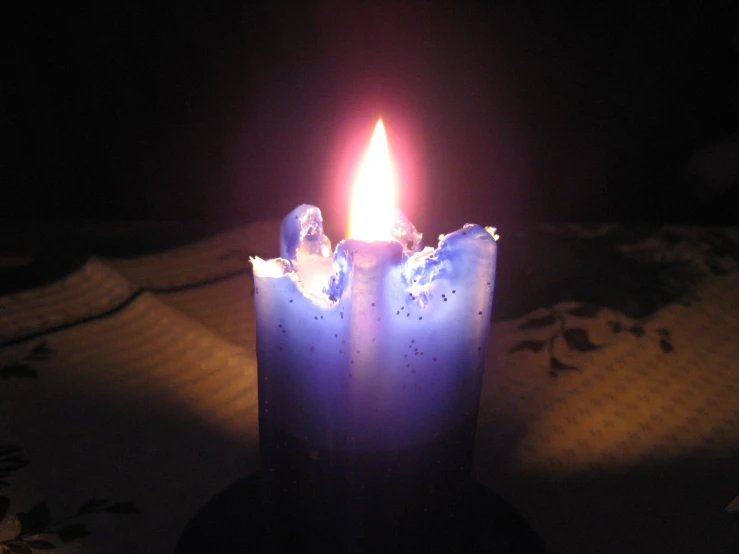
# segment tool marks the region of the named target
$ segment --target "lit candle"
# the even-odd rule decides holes
[[[440,238],[439,248],[421,248],[421,235],[394,205],[394,184],[384,127],[379,121],[353,190],[349,238],[339,243],[334,253],[323,231],[320,210],[310,205],[299,206],[282,221],[280,258],[273,260],[252,259],[255,283],[261,453],[264,468],[285,486],[291,482],[298,489],[316,485],[345,491],[370,490],[377,494],[409,494],[469,475],[491,312],[496,255],[495,229],[470,225]]]

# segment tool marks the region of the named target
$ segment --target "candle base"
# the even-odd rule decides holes
[[[353,450],[339,447],[316,447],[264,424],[260,432],[263,438],[261,448],[263,470],[268,477],[272,501],[288,510],[301,511],[319,524],[324,520],[342,520],[357,533],[365,532],[361,528],[384,528],[391,525],[415,526],[413,518],[428,518],[444,514],[460,495],[460,487],[467,481],[470,474],[477,417],[473,414],[447,433],[440,434],[432,441],[418,446],[386,451]],[[312,524],[309,518],[305,525]]]
[[[481,553],[541,553],[545,551],[539,539],[515,509],[487,488],[470,480],[464,482],[455,501],[445,510],[428,517],[421,513],[411,514],[387,505],[383,512],[388,516],[371,524],[327,507],[313,513],[303,502],[294,504],[275,500],[271,480],[262,473],[257,473],[235,483],[208,502],[187,525],[175,550],[175,554],[293,552],[358,553],[370,552]]]

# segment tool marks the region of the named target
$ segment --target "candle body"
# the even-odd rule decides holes
[[[346,492],[353,497],[361,490],[378,495],[413,495],[463,477],[469,474],[491,311],[496,255],[496,241],[485,228],[470,225],[441,239],[438,249],[418,251],[417,236],[406,228],[396,235],[404,240],[368,243],[349,239],[340,243],[331,259],[316,208],[303,206],[283,221],[282,254],[289,259],[254,262],[261,449],[264,468],[286,486]],[[323,291],[306,291],[305,283],[312,277],[301,270],[301,249],[313,261],[304,263],[314,275],[323,262],[324,274],[330,276]]]

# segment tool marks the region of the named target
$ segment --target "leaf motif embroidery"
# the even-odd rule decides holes
[[[25,541],[12,541],[2,545],[4,548],[3,553],[8,552],[14,554],[32,554],[32,549],[27,545]]]
[[[557,358],[551,355],[550,360],[550,370],[555,371],[561,371],[576,370],[578,367],[570,365],[564,363]]]
[[[575,328],[573,329],[566,329],[563,334],[565,340],[569,349],[581,351],[591,351],[600,348],[600,346],[593,344],[590,340],[588,333],[585,329]]]
[[[54,351],[48,345],[48,341],[44,340],[32,349],[30,353],[27,358],[41,360],[48,359]]]
[[[58,531],[58,535],[63,542],[69,542],[81,538],[85,537],[91,534],[87,529],[84,524],[78,523],[73,523],[75,524],[70,524],[63,527]]]
[[[1,523],[7,513],[10,505],[10,500],[9,498],[4,496],[0,496],[0,521]]]
[[[717,263],[713,263],[709,262],[707,265],[710,272],[715,276],[724,276],[728,275],[729,271],[719,264]]]
[[[25,543],[33,549],[46,550],[51,550],[55,548],[54,544],[48,541],[42,540],[27,540]]]
[[[27,513],[19,512],[17,516],[21,524],[21,535],[29,535],[41,533],[48,527],[52,520],[50,512],[45,500],[32,508]]]
[[[77,513],[82,514],[90,513],[98,511],[103,508],[103,507],[107,501],[106,499],[99,499],[93,498],[84,503]]]
[[[600,310],[600,307],[594,304],[588,304],[586,303],[576,308],[568,310],[567,313],[574,316],[578,317],[591,318],[595,318]]]
[[[535,353],[541,351],[544,347],[547,341],[541,341],[525,340],[521,341],[514,346],[508,350],[508,353],[513,353],[521,351],[530,351]]]
[[[7,380],[13,378],[23,378],[38,379],[38,374],[32,367],[27,364],[22,364],[14,363],[0,367],[0,380]]]
[[[110,505],[105,508],[106,511],[111,513],[126,514],[139,514],[140,511],[135,505],[132,501],[126,501],[115,503]]]
[[[673,347],[672,343],[665,338],[661,338],[660,341],[660,347],[664,353],[670,353],[674,351],[674,347]]]
[[[521,329],[537,329],[547,327],[552,325],[556,322],[556,318],[554,314],[550,314],[540,318],[530,318],[524,322],[518,327]]]

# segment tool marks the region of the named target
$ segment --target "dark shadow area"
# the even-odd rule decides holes
[[[612,309],[634,319],[640,319],[650,315],[672,302],[695,300],[698,287],[705,277],[695,264],[685,261],[660,261],[644,255],[627,255],[617,247],[660,236],[658,227],[628,228],[620,227],[603,236],[593,237],[577,237],[566,232],[520,231],[504,235],[500,240],[493,315],[494,320],[515,319],[540,308],[552,306],[560,302],[573,301]],[[726,259],[739,259],[739,244],[717,232],[716,241],[724,241],[728,248],[723,254]],[[721,266],[717,264],[714,269],[720,275]]]
[[[75,375],[75,380],[60,378],[53,361],[60,346],[58,335],[50,334],[44,340],[28,341],[28,356],[11,367],[0,365],[0,385],[7,391],[15,388],[26,391],[23,406],[18,408],[15,417],[23,421],[36,420],[36,425],[23,427],[22,444],[0,443],[0,477],[3,487],[0,497],[0,518],[16,514],[18,503],[12,503],[17,491],[23,490],[22,499],[33,498],[33,504],[18,514],[21,526],[14,538],[7,529],[0,544],[10,552],[29,552],[33,549],[49,550],[79,540],[81,545],[107,525],[106,518],[146,518],[167,526],[170,515],[163,509],[183,486],[200,493],[204,500],[223,485],[223,476],[207,468],[228,452],[235,466],[243,466],[245,474],[257,464],[257,445],[244,436],[238,437],[209,423],[185,402],[165,401],[153,391],[169,384],[151,383],[144,392],[146,399],[113,388],[82,386],[76,381],[101,381],[72,366],[65,367],[66,375]],[[59,511],[59,497],[79,498],[79,507],[65,513]],[[159,505],[162,513],[151,513],[151,506]],[[107,367],[100,367],[95,370],[103,375]],[[159,491],[160,496],[153,497],[150,491]],[[100,347],[91,341],[89,348]]]
[[[514,489],[523,501],[518,507],[524,515],[537,513],[536,531],[547,538],[549,551],[576,554],[597,552],[606,554],[671,552],[688,554],[696,551],[729,554],[739,550],[739,520],[723,510],[732,499],[732,493],[739,490],[739,481],[735,471],[739,455],[718,457],[705,449],[696,453],[667,457],[635,460],[634,465],[622,469],[610,468],[604,462],[598,470],[571,471],[568,475],[558,477],[552,473],[526,473],[499,483],[493,477],[485,481],[503,494]],[[609,541],[601,540],[608,535]]]
[[[169,221],[106,221],[82,219],[42,220],[7,219],[0,221],[0,252],[5,256],[29,257],[45,257],[57,250],[74,250],[91,255],[120,258],[136,257],[163,251],[189,244],[227,230],[233,226],[225,222],[214,220],[194,220],[185,222]]]
[[[41,251],[28,263],[24,265],[0,268],[0,295],[11,294],[44,286],[67,276],[82,267],[89,258],[89,254],[82,250],[51,247]]]
[[[297,550],[329,552],[406,552],[533,554],[543,554],[545,550],[540,540],[514,508],[493,492],[474,482],[468,482],[461,492],[456,504],[449,507],[445,517],[432,523],[419,521],[408,525],[390,524],[375,535],[353,535],[352,530],[360,527],[360,522],[347,521],[342,526],[342,514],[336,514],[307,529],[302,529],[310,516],[298,509],[275,510],[264,474],[255,474],[236,482],[213,498],[189,522],[178,542],[175,554],[204,554],[216,551],[223,554],[242,552],[293,552]]]
[[[2,189],[0,215],[24,218],[74,218],[188,221],[201,218],[235,223],[282,216],[300,203],[311,202],[338,219],[346,217],[346,191],[377,116],[385,118],[401,184],[400,205],[421,230],[448,220],[450,230],[469,220],[504,227],[526,221],[734,222],[739,212],[731,165],[718,173],[688,162],[700,148],[736,137],[739,119],[739,55],[736,44],[739,9],[731,0],[692,1],[669,6],[659,2],[609,1],[590,4],[528,0],[511,5],[486,2],[369,3],[313,0],[189,5],[102,4],[76,7],[17,4],[15,16],[4,19],[0,94]]]

